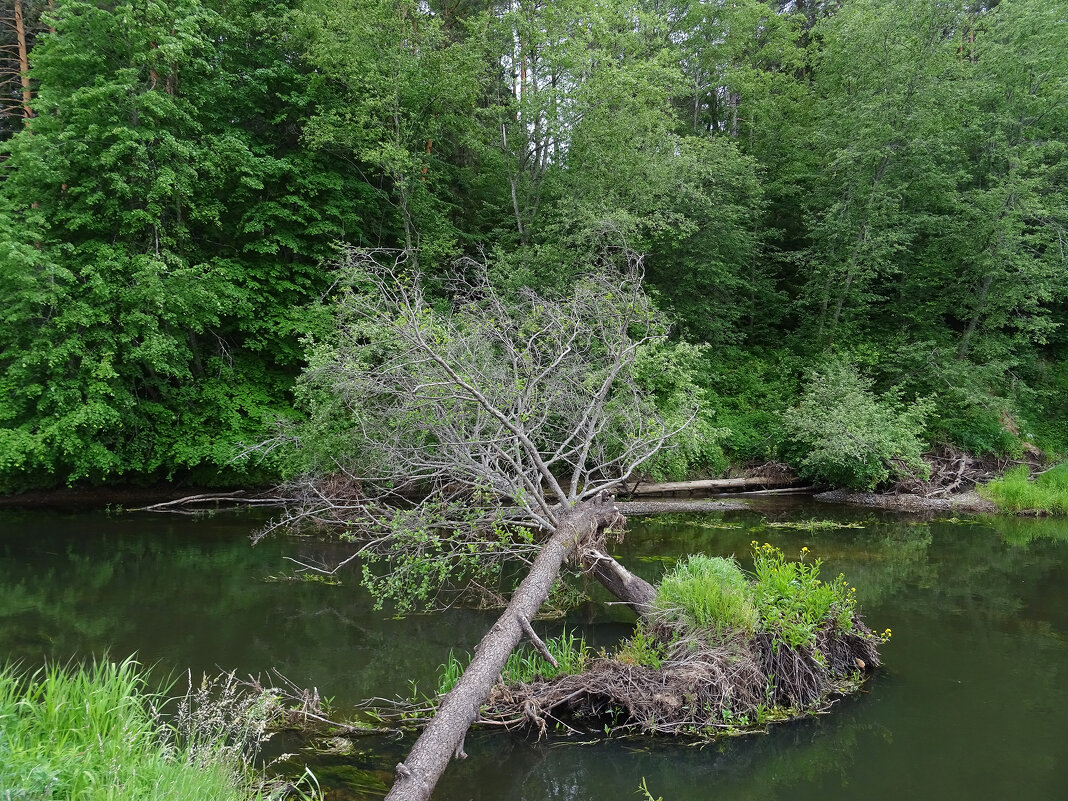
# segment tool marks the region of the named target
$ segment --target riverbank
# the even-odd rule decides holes
[[[147,487],[128,486],[72,487],[31,491],[15,495],[0,495],[0,509],[48,509],[60,511],[86,511],[94,509],[138,510],[157,506],[189,509],[211,507],[223,502],[234,505],[282,503],[280,498],[267,498],[272,492],[266,488],[224,490],[165,484]],[[922,487],[925,493],[902,491],[902,487],[886,492],[859,492],[841,488],[811,493],[812,499],[826,503],[837,503],[914,513],[951,511],[972,514],[1041,515],[1051,510],[1024,508],[1020,503],[1000,505],[974,491],[953,492],[956,486],[939,486],[933,483]],[[746,495],[755,497],[770,493],[808,494],[810,487],[741,491],[732,485],[719,495],[730,496],[730,500],[719,500],[705,487],[689,490],[684,484],[659,486],[671,488],[670,497],[645,500],[622,500],[617,504],[624,515],[643,516],[679,512],[710,512],[746,509]],[[729,479],[716,482],[687,482],[693,484],[723,483],[728,486],[733,481],[757,481],[761,479]],[[777,477],[783,483],[799,483],[796,479]],[[993,482],[1003,482],[1006,475],[1000,475]],[[956,475],[959,484],[960,471]]]
[[[263,738],[256,734],[258,721],[251,718],[267,706],[250,707],[246,718],[227,720],[200,713],[187,704],[179,708],[175,723],[165,721],[160,711],[168,699],[148,690],[144,670],[131,658],[120,663],[102,660],[83,667],[48,666],[29,675],[9,666],[0,668],[0,783],[7,792],[4,798],[77,798],[89,801],[150,796],[158,801],[269,801],[285,788],[289,797],[310,801],[318,796],[282,781],[265,781],[254,767],[255,750]]]
[[[255,491],[236,490],[232,493],[213,489],[159,485],[152,487],[121,487],[68,488],[32,491],[16,495],[0,496],[0,509],[21,510],[46,510],[80,512],[101,509],[136,510],[151,506],[181,501],[192,496],[230,496],[240,494],[247,498],[255,497]],[[943,497],[926,497],[914,494],[853,492],[845,489],[835,489],[810,495],[817,501],[912,512],[938,512],[950,510],[967,513],[985,513],[1028,514],[1024,511],[999,510],[996,504],[979,496],[975,491]],[[706,497],[621,501],[617,504],[623,514],[629,516],[646,516],[669,513],[734,511],[747,508],[744,492],[731,492],[729,501]],[[765,494],[758,491],[751,493],[754,497]],[[215,499],[209,498],[205,502],[210,503]]]

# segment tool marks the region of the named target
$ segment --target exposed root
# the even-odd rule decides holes
[[[930,474],[927,480],[912,476],[900,480],[890,489],[894,493],[920,496],[926,498],[935,498],[948,496],[974,489],[977,485],[1000,477],[1008,468],[1021,464],[1027,464],[1034,473],[1044,464],[1045,455],[1031,445],[1025,450],[1024,457],[1020,460],[1003,457],[978,457],[949,444],[941,444],[922,456],[928,465]]]
[[[594,659],[583,673],[520,685],[497,684],[480,716],[482,723],[545,733],[548,721],[569,721],[572,725],[607,726],[614,731],[707,736],[793,717],[827,708],[837,696],[855,687],[863,672],[878,666],[877,638],[858,619],[854,634],[824,628],[811,647],[794,648],[764,631],[747,638],[739,635],[711,644],[706,637],[693,635],[681,639],[675,632],[659,667],[631,664],[609,657]],[[660,628],[658,637],[668,631]]]

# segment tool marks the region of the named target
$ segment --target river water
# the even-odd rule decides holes
[[[637,520],[615,554],[629,567],[653,581],[679,557],[692,552],[738,556],[745,567],[752,539],[777,545],[791,555],[805,546],[824,559],[826,575],[846,574],[871,628],[893,630],[893,640],[883,648],[885,664],[857,697],[840,702],[829,714],[700,747],[672,740],[639,738],[594,743],[485,733],[470,735],[465,762],[453,763],[434,796],[438,800],[615,801],[635,797],[640,781],[663,800],[852,799],[1065,799],[1068,791],[1068,521],[985,518],[933,519],[818,504],[805,499],[763,499],[746,511]],[[0,512],[0,657],[30,666],[109,653],[115,658],[134,653],[159,676],[231,670],[262,675],[274,667],[299,686],[316,686],[341,712],[361,698],[411,693],[411,681],[428,690],[451,649],[468,651],[484,632],[491,615],[466,609],[400,619],[374,610],[354,571],[346,572],[340,586],[286,580],[294,565],[286,557],[337,562],[347,549],[306,539],[273,538],[251,548],[247,537],[264,518],[240,513],[198,518],[168,515],[36,512]],[[410,742],[367,739],[346,757],[315,757],[310,764],[332,801],[381,797]],[[593,599],[565,620],[537,624],[545,636],[575,627],[595,645],[610,645],[627,635],[633,619],[596,592]],[[864,527],[807,531],[770,527],[767,523],[813,519],[857,523]]]

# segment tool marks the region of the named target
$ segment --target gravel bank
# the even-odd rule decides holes
[[[887,494],[859,493],[840,489],[813,495],[815,500],[832,503],[843,503],[869,507],[914,512],[933,511],[931,512],[950,511],[970,513],[997,513],[997,508],[993,503],[972,492],[961,493],[947,497],[929,497],[907,494]]]

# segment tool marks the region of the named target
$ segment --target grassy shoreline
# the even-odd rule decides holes
[[[226,730],[181,731],[160,714],[166,698],[148,690],[144,672],[132,658],[120,662],[99,661],[85,667],[46,667],[29,674],[9,665],[0,668],[0,784],[4,801],[59,798],[75,801],[116,801],[120,799],[151,798],[155,801],[265,801],[272,796],[270,783],[257,773],[245,744]],[[292,797],[307,799],[314,797],[305,794]]]
[[[1027,515],[1068,515],[1068,463],[1064,463],[1038,474],[1032,480],[1028,467],[1023,465],[1008,470],[1002,477],[980,487],[979,494],[996,504],[999,511]]]

